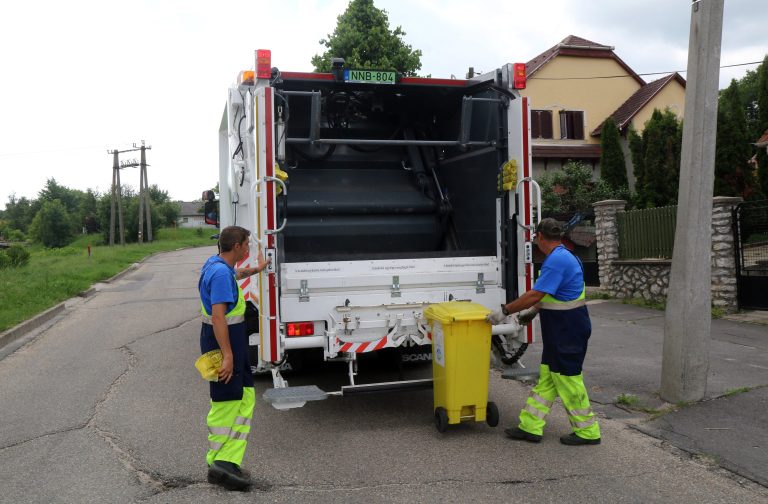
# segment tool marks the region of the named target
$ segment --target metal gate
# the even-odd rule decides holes
[[[768,199],[758,201],[740,203],[734,210],[734,234],[736,249],[737,283],[739,309],[749,309],[768,310]]]

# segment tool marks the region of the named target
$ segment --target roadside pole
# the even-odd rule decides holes
[[[711,325],[711,229],[718,91],[724,0],[693,0],[690,30],[685,109],[676,231],[665,317],[665,329],[662,364],[661,397],[668,402],[695,401],[703,398],[706,390],[709,361],[709,344]]]

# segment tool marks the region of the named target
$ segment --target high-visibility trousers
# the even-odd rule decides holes
[[[532,434],[542,435],[547,416],[556,398],[560,398],[566,410],[573,432],[580,437],[586,439],[599,439],[601,435],[597,419],[591,408],[586,388],[583,382],[583,375],[566,376],[559,373],[551,372],[549,366],[541,363],[539,380],[528,397],[519,417],[520,421],[519,428]]]
[[[253,387],[242,387],[242,399],[225,401],[211,401],[211,407],[207,417],[209,448],[207,452],[206,461],[210,465],[217,460],[230,462],[240,466],[244,456],[247,444],[247,437],[250,431],[255,403],[255,391]]]

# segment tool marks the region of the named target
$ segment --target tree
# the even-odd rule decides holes
[[[593,202],[609,199],[629,199],[629,191],[625,186],[615,190],[603,179],[592,181],[592,169],[586,164],[576,161],[569,161],[563,168],[563,170],[545,174],[538,181],[542,191],[542,208],[544,214],[572,214],[576,212],[590,212]]]
[[[753,197],[760,192],[752,170],[748,163],[751,154],[750,141],[747,129],[746,115],[738,83],[734,78],[727,89],[719,96],[715,161],[715,180],[714,195],[719,196],[740,196],[746,199]]]
[[[620,136],[618,128],[613,118],[609,117],[603,124],[601,131],[601,155],[600,160],[601,176],[609,185],[614,190],[628,185],[626,170],[626,164],[620,141]]]
[[[668,109],[662,112],[655,108],[651,118],[646,122],[641,141],[636,134],[630,133],[630,149],[632,153],[636,181],[637,205],[642,208],[648,208],[675,204],[678,196],[680,157],[682,138],[682,126],[673,112]]]
[[[10,194],[3,217],[10,229],[15,229],[25,233],[27,232],[34,216],[32,209],[32,202],[25,197],[17,198],[15,194]]]
[[[756,122],[756,126],[753,130],[753,142],[761,136],[763,132],[768,131],[768,56],[766,56],[758,69],[756,100],[757,104]],[[757,155],[759,183],[763,194],[768,196],[768,154],[765,149],[759,149]]]
[[[331,59],[337,57],[344,58],[347,66],[351,68],[387,70],[394,70],[408,76],[413,76],[421,67],[421,50],[414,50],[401,39],[406,34],[399,25],[391,32],[387,12],[374,6],[373,0],[352,0],[343,14],[338,16],[336,29],[319,43],[327,48],[325,52],[314,56],[311,62],[317,72],[329,72],[331,68]]]
[[[635,179],[636,192],[644,183],[644,156],[645,148],[643,144],[643,138],[631,125],[628,131],[628,140],[630,153],[633,166],[633,172]]]
[[[32,239],[50,248],[57,247],[63,247],[72,241],[73,233],[72,220],[64,204],[58,198],[51,201],[45,201],[35,216],[31,224],[29,233]]]

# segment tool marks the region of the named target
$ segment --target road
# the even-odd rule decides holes
[[[207,387],[192,366],[198,354],[199,323],[196,284],[199,267],[213,247],[158,254],[118,281],[98,286],[97,294],[71,306],[33,340],[0,361],[0,502],[105,502],[192,503],[269,501],[274,502],[644,502],[768,502],[766,489],[685,454],[614,419],[602,419],[603,444],[597,447],[564,447],[557,438],[569,430],[562,408],[555,407],[542,445],[506,441],[501,427],[494,429],[483,424],[458,426],[441,435],[433,428],[431,391],[327,399],[297,410],[278,411],[258,399],[245,464],[258,483],[249,494],[230,494],[205,482]],[[529,390],[519,383],[504,381],[493,371],[490,394],[500,407],[503,426],[513,422]],[[320,377],[324,387],[343,384],[343,369],[327,368]],[[386,372],[361,367],[361,379],[381,379]],[[257,384],[258,398],[270,384],[261,379]],[[430,372],[424,366],[410,370],[414,376]],[[292,378],[298,385],[309,378],[300,376]]]

